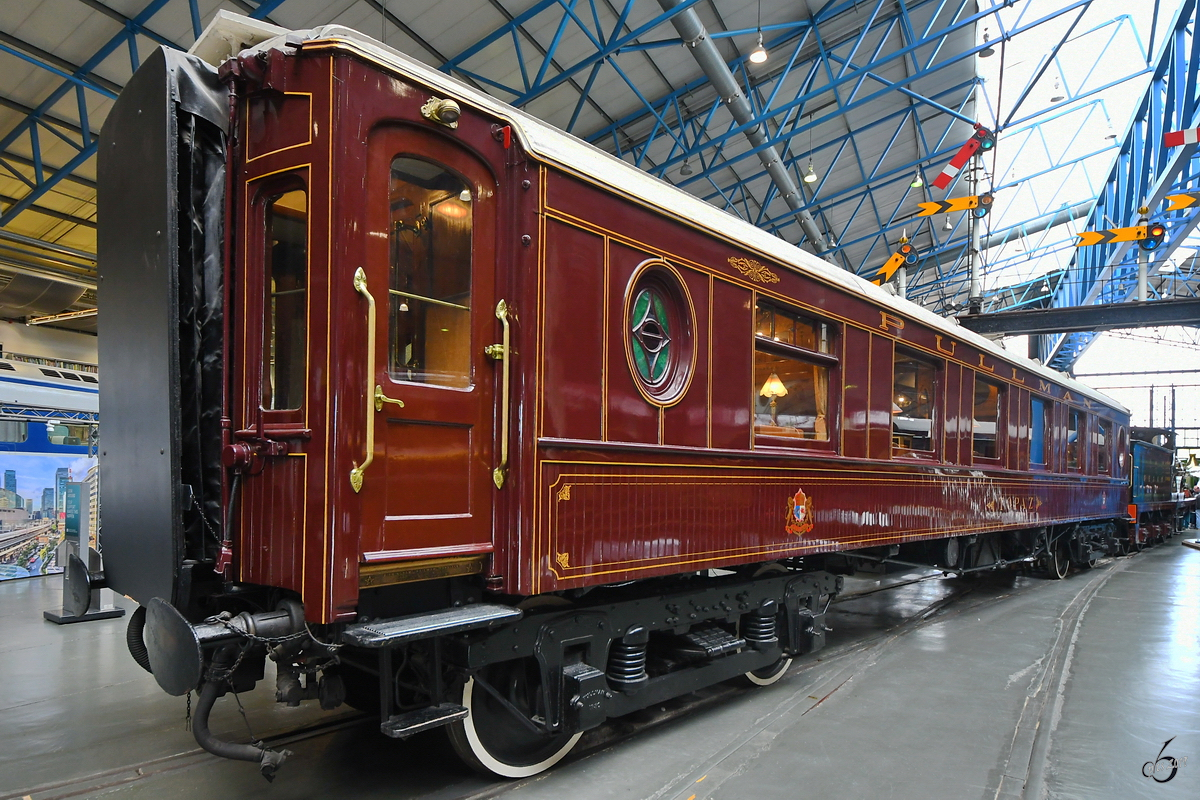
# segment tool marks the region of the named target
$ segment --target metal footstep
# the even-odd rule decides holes
[[[352,625],[343,632],[343,641],[356,646],[372,648],[390,647],[409,641],[491,627],[519,620],[524,615],[520,609],[496,604],[473,604],[434,612],[411,615],[388,620]]]
[[[388,737],[403,739],[418,733],[467,717],[469,712],[465,706],[449,703],[428,707],[399,715],[393,715],[379,727],[381,732]]]

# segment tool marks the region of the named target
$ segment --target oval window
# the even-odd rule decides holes
[[[693,364],[692,334],[694,319],[690,299],[678,275],[664,261],[650,261],[640,266],[631,279],[626,298],[626,344],[631,370],[642,393],[652,404],[670,405],[681,398],[690,380]]]

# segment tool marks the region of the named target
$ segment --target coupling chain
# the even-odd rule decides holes
[[[279,637],[262,637],[243,630],[229,622],[227,612],[206,618],[205,623],[220,624],[236,636],[267,645],[288,642],[311,636],[306,624],[303,631]]]
[[[211,525],[203,508],[197,499],[195,490],[191,491],[192,506],[199,515],[203,526],[210,535],[219,543],[223,543],[223,539]]]

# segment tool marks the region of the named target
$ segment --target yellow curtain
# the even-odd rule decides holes
[[[828,435],[827,415],[828,411],[828,374],[826,369],[817,365],[813,365],[814,387],[815,394],[816,416],[814,427],[814,437],[819,440],[828,440]]]

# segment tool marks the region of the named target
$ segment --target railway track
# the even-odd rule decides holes
[[[808,714],[869,669],[898,641],[932,624],[974,612],[1012,596],[1013,591],[982,593],[975,591],[982,581],[951,581],[948,590],[919,608],[912,608],[903,620],[841,641],[834,641],[817,657],[796,662],[786,679],[794,688],[789,698],[711,755],[705,775],[707,794],[711,794],[725,778],[741,771],[754,750],[746,744],[782,725],[793,725],[796,717]],[[995,794],[1038,781],[1037,760],[1049,744],[1056,698],[1061,696],[1063,675],[1070,663],[1074,633],[1091,599],[1123,563],[1077,576],[1088,577],[1060,616],[1055,644],[1032,680],[1035,689],[1026,700],[1006,761],[1003,779]],[[199,767],[229,764],[197,747],[171,755],[0,795],[0,800],[62,800],[115,793],[120,795],[124,789],[171,780],[172,775]],[[673,720],[762,691],[726,683],[682,697],[625,718],[615,719],[585,734],[569,761],[578,761]],[[374,718],[354,713],[262,740],[274,749],[307,743],[318,746],[342,732],[358,728],[373,736]],[[488,782],[474,779],[407,796],[446,800],[485,800],[518,794],[547,775],[512,781]],[[930,574],[846,593],[835,601],[831,618],[836,628],[839,607],[864,598],[943,578],[940,574]],[[686,800],[690,780],[682,776],[655,789],[647,800]],[[248,790],[261,785],[258,775],[246,769],[244,787]],[[294,774],[289,763],[280,773],[280,783],[303,778]],[[1014,592],[1036,589],[1037,583]]]

